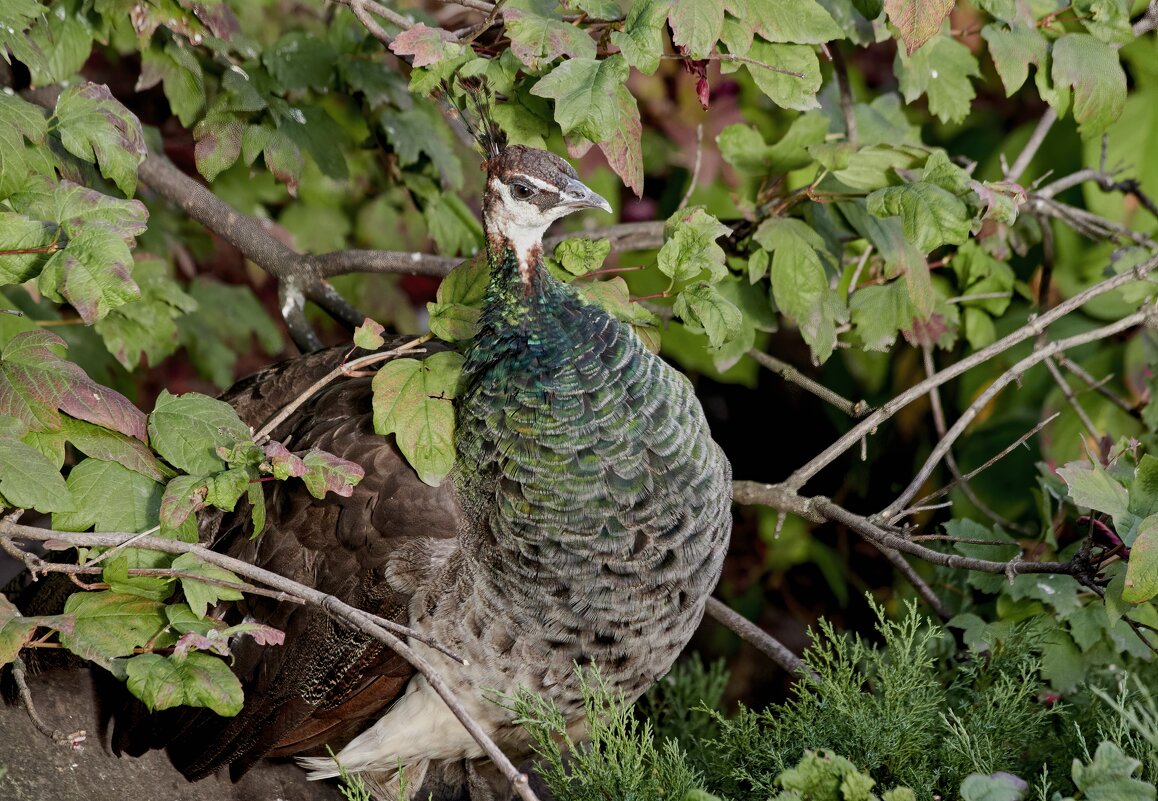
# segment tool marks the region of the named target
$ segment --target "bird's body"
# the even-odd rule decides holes
[[[511,147],[491,157],[484,212],[491,277],[479,331],[469,349],[457,397],[454,486],[425,487],[402,462],[391,440],[371,434],[368,382],[364,379],[332,387],[278,431],[296,448],[321,447],[363,464],[368,475],[350,498],[318,503],[287,484],[268,491],[269,521],[261,539],[249,541],[242,512],[209,524],[217,546],[404,623],[467,659],[465,667],[421,644],[413,643],[449,681],[467,708],[503,748],[526,745],[508,710],[492,701],[492,691],[532,690],[553,700],[571,722],[583,715],[575,664],[596,664],[609,685],[633,699],[667,671],[699,622],[708,595],[718,578],[730,528],[730,467],[711,436],[689,381],[647,350],[632,331],[549,274],[541,259],[541,235],[551,221],[578,208],[607,205],[577,180],[568,164],[543,151]],[[480,757],[481,750],[422,678],[384,647],[341,629],[319,610],[290,609],[252,598],[244,613],[288,630],[285,651],[241,643],[236,666],[247,686],[247,708],[232,722],[202,717],[168,744],[177,765],[194,778],[228,763],[243,770],[264,754],[298,753],[365,728],[336,755],[346,770],[387,775],[382,787],[398,786],[391,775],[401,767],[411,789],[420,786],[429,765]],[[246,384],[230,400],[252,424],[274,396],[288,401],[293,391],[284,371]],[[332,758],[304,759],[316,778],[337,774]],[[324,367],[300,368],[302,386]]]

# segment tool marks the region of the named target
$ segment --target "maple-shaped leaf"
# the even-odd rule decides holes
[[[384,328],[381,324],[369,318],[365,318],[364,322],[355,329],[353,337],[354,342],[358,347],[369,350],[375,350],[385,344],[382,335]]]
[[[940,31],[942,24],[954,7],[956,0],[884,0],[884,8],[890,21],[896,27],[907,51],[910,55],[929,39]]]
[[[534,70],[540,69],[561,56],[566,55],[576,58],[596,58],[596,44],[585,30],[565,22],[561,17],[541,15],[514,8],[504,10],[504,22],[511,44],[511,51],[524,64]]]
[[[142,440],[146,437],[145,415],[124,396],[95,382],[77,365],[64,359],[65,343],[58,335],[45,331],[27,331],[14,336],[0,353],[0,415],[9,415],[19,419],[33,431],[56,431],[62,429],[60,410],[69,415]]]
[[[328,491],[344,497],[348,497],[353,493],[353,488],[365,475],[364,469],[356,463],[319,449],[311,449],[302,455],[302,461],[306,469],[302,479],[310,493],[317,498],[323,498]]]
[[[388,48],[397,56],[413,56],[412,67],[426,67],[448,58],[456,57],[464,52],[464,46],[456,42],[454,36],[449,32],[440,28],[432,28],[420,22],[397,35]]]
[[[307,471],[306,465],[300,457],[290,451],[281,442],[271,441],[264,446],[264,453],[269,462],[270,469],[275,478],[282,480],[291,477],[302,477]]]
[[[64,148],[79,158],[99,164],[102,174],[113,182],[129,197],[135,192],[138,167],[147,155],[142,127],[136,117],[116,99],[105,85],[87,83],[65,89],[58,98],[54,114],[54,128],[59,134]]]

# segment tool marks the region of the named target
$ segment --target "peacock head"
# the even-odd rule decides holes
[[[552,222],[564,216],[583,209],[596,208],[611,212],[612,208],[607,200],[579,181],[575,171],[565,160],[548,151],[511,144],[488,160],[485,166],[488,176],[483,205],[484,221],[488,235],[509,243],[523,264],[534,258],[533,253],[540,248],[543,235]]]

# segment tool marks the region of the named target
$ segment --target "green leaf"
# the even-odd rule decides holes
[[[130,655],[134,648],[146,645],[166,624],[161,603],[136,596],[107,591],[73,593],[65,601],[64,612],[75,617],[73,632],[61,634],[60,641],[69,651],[109,668],[111,658]]]
[[[575,58],[595,59],[596,55],[595,42],[585,29],[566,23],[562,18],[540,15],[513,8],[504,10],[503,17],[506,30],[510,39],[512,52],[524,64],[536,72],[563,55]]]
[[[241,495],[247,491],[251,479],[247,468],[233,468],[208,477],[206,481],[206,492],[205,503],[227,511],[233,511]]]
[[[894,172],[898,170],[910,169],[924,162],[928,155],[927,151],[914,146],[881,144],[864,147],[848,155],[845,165],[836,164],[832,166],[834,176],[848,188],[870,192],[895,182]],[[816,148],[810,148],[810,152],[816,155]]]
[[[674,313],[687,323],[703,329],[713,347],[719,347],[733,338],[740,332],[743,321],[743,316],[739,309],[720,293],[718,289],[710,283],[701,281],[687,286],[678,294],[673,309]]]
[[[194,512],[204,509],[208,490],[206,477],[183,475],[170,480],[165,488],[160,507],[160,519],[163,525],[170,529],[178,529],[187,524]]]
[[[844,34],[828,12],[813,0],[794,0],[788,3],[781,0],[745,0],[747,5],[746,13],[737,16],[753,21],[757,33],[769,42],[800,44],[819,44],[844,38]]]
[[[53,514],[53,528],[69,531],[84,531],[94,526],[96,531],[141,532],[157,525],[163,488],[157,481],[112,462],[88,457],[71,469],[66,483],[76,502],[74,509]]]
[[[262,155],[268,169],[279,181],[284,183],[291,196],[296,196],[302,170],[302,160],[300,146],[284,131],[266,124],[248,126],[242,136],[242,159],[247,164],[252,164],[258,155]]]
[[[226,403],[198,393],[173,395],[163,389],[148,420],[148,430],[151,444],[157,453],[177,468],[194,475],[204,475],[218,472],[225,468],[225,463],[217,453],[219,447],[229,448],[238,442],[250,440],[251,434],[249,428],[238,416],[236,411]]]
[[[332,45],[323,38],[297,31],[285,34],[271,46],[266,48],[262,55],[262,62],[271,75],[286,89],[327,89],[331,80],[337,55]]]
[[[690,280],[698,277],[706,270],[712,283],[718,281],[728,275],[724,251],[716,242],[719,237],[729,235],[732,231],[699,205],[678,210],[665,223],[665,241],[657,256],[659,270],[676,282]]]
[[[173,594],[172,578],[164,576],[151,576],[129,575],[129,569],[152,568],[168,568],[172,559],[170,555],[134,548],[123,550],[115,557],[104,562],[101,578],[113,593],[131,595],[154,601],[163,601]]]
[[[134,195],[137,179],[137,168],[147,155],[140,121],[113,97],[107,86],[90,83],[85,84],[65,89],[58,98],[54,113],[55,121],[54,126],[66,150],[81,159],[99,164],[102,174],[113,182],[128,196]]]
[[[768,171],[768,153],[770,149],[761,135],[753,126],[738,123],[727,126],[718,136],[716,140],[724,160],[738,170],[754,174],[762,174]]]
[[[93,35],[91,24],[85,15],[68,9],[67,13],[47,13],[27,33],[28,45],[38,51],[42,57],[26,62],[33,86],[44,86],[56,83],[65,83],[79,72],[89,57],[92,49]]]
[[[0,436],[0,494],[10,504],[19,508],[33,508],[43,513],[69,511],[76,508],[76,501],[56,466],[38,450],[16,439],[6,436]]]
[[[1152,783],[1131,777],[1143,764],[1138,760],[1127,756],[1113,742],[1103,741],[1098,747],[1093,760],[1085,765],[1075,757],[1071,773],[1074,784],[1092,801],[1154,801],[1158,793]]]
[[[836,334],[835,328],[837,317],[842,313],[842,304],[831,288],[818,251],[824,244],[818,235],[802,221],[789,218],[771,218],[762,223],[755,236],[762,246],[772,252],[771,271],[772,294],[778,308],[795,321],[817,360],[825,362],[835,348]]]
[[[195,140],[194,154],[198,172],[208,181],[212,182],[223,172],[234,164],[241,155],[243,133],[245,129],[244,123],[231,114],[214,113],[207,116],[196,125],[193,131]]]
[[[610,252],[611,243],[607,238],[595,240],[577,237],[565,240],[557,245],[554,252],[554,257],[567,272],[575,276],[581,276],[599,269]]]
[[[365,318],[364,322],[354,330],[353,341],[358,347],[369,350],[376,350],[384,344],[384,339],[381,335],[385,329],[382,325],[369,318]]]
[[[19,333],[10,340],[0,354],[0,414],[19,418],[31,431],[60,430],[62,424],[58,410],[77,418],[144,440],[145,436],[145,417],[125,396],[95,382],[77,365],[63,359],[65,341],[54,334],[39,330]]]
[[[668,21],[672,34],[673,44],[686,50],[689,56],[694,59],[705,59],[711,54],[720,36],[724,18],[724,0],[672,0],[668,5]]]
[[[22,616],[16,606],[0,594],[0,667],[9,664],[17,657],[20,650],[31,639],[37,628],[44,627],[71,632],[74,621],[72,617],[67,615],[37,616]]]
[[[241,600],[244,596],[241,591],[181,575],[179,579],[187,602],[193,614],[200,618],[204,618],[209,606],[220,600]],[[222,581],[238,584],[245,583],[237,575],[226,569],[205,562],[194,554],[186,553],[174,559],[171,566],[173,570],[216,581]]]
[[[1136,520],[1128,510],[1128,494],[1126,488],[1112,477],[1101,464],[1082,461],[1075,461],[1057,469],[1057,473],[1066,483],[1069,489],[1069,496],[1074,504],[1110,515],[1120,536],[1124,536]]]
[[[1039,69],[1045,64],[1048,56],[1048,42],[1036,28],[1016,24],[1008,30],[991,23],[982,29],[982,36],[988,44],[990,55],[1005,88],[1007,97],[1011,96],[1026,82],[1029,64],[1033,64]]]
[[[225,284],[214,280],[197,279],[188,286],[188,293],[197,302],[198,309],[177,319],[179,338],[195,367],[218,386],[224,388],[235,382],[234,369],[239,353],[254,349],[253,338],[267,355],[277,354],[283,347],[281,331],[249,287]]]
[[[145,230],[149,212],[141,201],[117,199],[67,180],[55,181],[41,181],[30,185],[12,198],[12,203],[26,214],[58,223],[70,236],[95,227],[121,238],[127,244],[132,244],[136,236]]]
[[[1072,5],[1075,13],[1089,32],[1102,41],[1107,43],[1121,45],[1131,43],[1136,37],[1131,26],[1131,0],[1075,0]]]
[[[205,103],[205,87],[202,69],[196,58],[191,52],[174,41],[161,48],[156,46],[141,50],[141,72],[136,88],[138,92],[163,82],[163,89],[172,111],[186,128],[192,127]]]
[[[927,253],[944,244],[964,244],[971,233],[971,218],[964,203],[954,195],[933,184],[922,181],[901,186],[884,188],[871,193],[867,199],[867,209],[873,215],[882,218],[896,216],[900,218],[906,239],[923,252]]]
[[[577,134],[594,142],[602,141],[610,136],[620,112],[616,99],[620,91],[624,91],[629,71],[627,64],[621,56],[612,56],[604,59],[576,58],[565,61],[537,82],[531,90],[532,95],[555,100],[555,118],[565,135]]]
[[[0,93],[0,198],[19,190],[27,182],[31,168],[26,157],[26,144],[39,145],[44,143],[48,130],[48,124],[43,110],[17,96]]]
[[[398,446],[421,480],[432,486],[438,486],[453,466],[455,455],[453,441],[454,419],[453,400],[464,358],[455,352],[439,352],[421,360],[399,359],[387,363],[373,378],[373,418],[375,431],[381,435],[394,433]]]
[[[784,108],[805,111],[819,106],[816,96],[822,81],[818,60],[814,48],[805,45],[769,43],[757,37],[745,57],[756,62],[746,61],[742,64],[749,72],[758,88],[775,103]],[[725,62],[722,66],[722,72],[734,72],[738,65],[731,62]],[[800,75],[786,74],[778,70],[788,71]]]
[[[628,65],[647,75],[653,74],[659,65],[663,51],[663,23],[666,17],[667,5],[659,0],[636,0],[631,5],[625,17],[622,31],[613,31],[610,36],[612,44],[619,48],[623,57]]]
[[[74,307],[85,322],[91,324],[103,318],[113,310],[140,297],[140,289],[131,277],[132,259],[130,250],[124,239],[114,232],[94,226],[85,226],[71,236],[66,247],[51,256],[40,274],[38,286],[41,292],[58,301],[65,299]]]
[[[54,247],[59,247],[58,240],[59,235],[50,224],[11,212],[0,212],[0,251],[43,250],[42,252],[0,254],[0,282],[6,285],[22,283],[38,275],[49,258]],[[3,122],[0,122],[0,138],[4,136]],[[4,151],[0,148],[0,160]]]
[[[865,286],[853,293],[850,299],[850,314],[852,325],[865,349],[886,352],[892,347],[898,332],[911,326],[917,313],[902,282],[893,281],[882,285]]]
[[[1122,599],[1128,603],[1139,604],[1158,596],[1158,513],[1146,517],[1138,526],[1138,532],[1131,547]]]
[[[128,689],[153,712],[178,706],[205,707],[225,717],[233,716],[241,711],[244,701],[242,688],[237,677],[219,656],[195,652],[180,659],[173,655],[167,657],[156,654],[139,654],[124,662]]]
[[[1009,774],[1002,774],[984,775],[975,773],[966,777],[960,787],[961,801],[1022,801],[1028,786],[1024,780]]]
[[[889,20],[897,29],[908,53],[912,54],[926,42],[940,31],[943,23],[954,7],[955,0],[884,0],[883,5]]]
[[[144,257],[134,263],[132,279],[140,289],[140,298],[115,308],[94,325],[109,352],[129,371],[140,366],[142,357],[154,366],[177,350],[180,345],[177,322],[182,316],[197,309],[197,303],[169,275],[169,267],[159,259]]]
[[[980,73],[976,59],[967,46],[948,36],[938,36],[910,55],[898,48],[895,66],[901,92],[908,103],[914,102],[923,94],[927,95],[930,112],[943,122],[961,122],[968,115],[975,92],[969,77],[979,77]]]
[[[1126,76],[1120,64],[1117,50],[1089,34],[1067,34],[1053,44],[1051,77],[1060,96],[1057,102],[1050,103],[1062,114],[1068,105],[1069,87],[1073,88],[1073,112],[1082,138],[1088,138],[1102,134],[1121,114],[1125,106],[1127,93]]]

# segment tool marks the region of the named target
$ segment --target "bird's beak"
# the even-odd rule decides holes
[[[610,213],[613,211],[609,202],[577,179],[570,179],[566,186],[560,192],[560,206],[570,211],[576,211],[588,208],[598,208]]]

